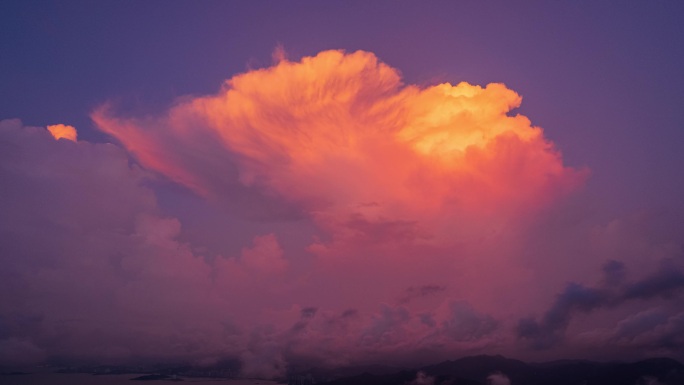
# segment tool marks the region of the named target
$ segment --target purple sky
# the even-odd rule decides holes
[[[227,356],[240,359],[247,374],[276,375],[292,364],[345,365],[370,362],[411,363],[485,353],[535,360],[563,358],[626,359],[665,355],[684,360],[684,203],[683,152],[677,150],[684,141],[684,6],[677,2],[511,2],[267,1],[231,2],[147,1],[143,2],[3,1],[0,6],[0,289],[5,293],[0,300],[0,364],[24,364],[59,357],[125,362],[134,359],[181,359],[206,364]],[[45,127],[58,124],[74,126],[79,140],[54,139]]]

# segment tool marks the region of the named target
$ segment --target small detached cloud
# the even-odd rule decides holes
[[[416,375],[416,377],[413,381],[408,384],[410,385],[434,385],[435,381],[434,377],[428,375],[422,371],[418,371]]]
[[[504,374],[500,372],[495,372],[497,373],[490,374],[487,378],[487,385],[511,385],[511,382],[509,378]]]
[[[48,125],[47,128],[51,135],[57,140],[64,138],[65,139],[75,142],[77,141],[77,131],[73,126],[61,124],[55,125]]]

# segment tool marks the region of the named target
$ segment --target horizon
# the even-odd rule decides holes
[[[185,362],[199,366],[236,359],[246,376],[277,377],[296,366],[342,367],[377,362],[394,364],[437,363],[454,356],[499,355],[533,363],[572,359],[633,362],[661,356],[684,363],[684,154],[679,147],[684,141],[684,27],[678,18],[684,4],[633,1],[620,7],[582,2],[567,4],[436,2],[209,2],[153,1],[142,2],[8,1],[0,5],[0,258],[0,367],[33,366],[48,362],[90,360],[113,366],[129,362]]]
[[[275,377],[245,376],[231,363],[203,366],[187,364],[124,365],[82,365],[74,366],[54,365],[1,371],[0,375],[14,385],[35,384],[51,384],[56,382],[106,384],[111,385],[127,383],[131,380],[172,380],[177,381],[190,380],[198,383],[219,381],[238,384],[280,383],[297,384],[356,384],[360,381],[365,384],[388,383],[421,385],[438,383],[445,384],[459,384],[465,381],[469,384],[496,384],[507,385],[525,383],[544,384],[561,380],[563,384],[573,384],[583,380],[592,383],[610,381],[615,384],[678,384],[684,376],[684,365],[674,359],[661,357],[630,362],[620,361],[598,361],[565,359],[548,362],[526,362],[499,355],[476,355],[419,366],[407,367],[375,365],[369,365],[334,368],[307,367],[301,368],[288,368],[287,372]],[[93,379],[93,374],[101,380]]]

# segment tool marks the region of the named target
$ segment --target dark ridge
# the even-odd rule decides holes
[[[137,377],[130,379],[132,381],[156,381],[160,380],[169,381],[183,381],[183,380],[175,376],[171,376],[162,374],[151,374],[149,375],[145,375]]]
[[[367,373],[323,383],[327,385],[407,385],[413,383],[418,375],[418,371],[402,371],[398,373],[387,375],[375,375]],[[433,380],[433,384],[438,385],[482,385],[477,381],[445,375],[440,376],[435,376]]]
[[[419,383],[416,379],[420,371],[435,385],[486,385],[490,382],[488,378],[491,374],[499,373],[509,378],[512,385],[606,385],[645,385],[654,379],[663,385],[684,385],[684,365],[670,358],[654,358],[631,363],[623,363],[619,362],[603,363],[581,360],[563,360],[544,363],[536,363],[530,364],[498,355],[494,356],[482,355],[462,358],[452,361],[447,361],[413,370],[406,370],[391,374],[376,374],[366,373],[325,382],[320,380],[315,382],[333,385],[406,385]]]

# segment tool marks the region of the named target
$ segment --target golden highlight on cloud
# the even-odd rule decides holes
[[[221,196],[221,166],[214,159],[229,159],[238,165],[240,182],[273,193],[299,205],[321,225],[336,228],[351,221],[378,224],[404,221],[435,233],[456,217],[493,215],[507,217],[539,208],[582,183],[586,173],[564,166],[560,153],[525,116],[509,114],[522,103],[519,95],[502,84],[491,84],[483,87],[462,82],[456,85],[446,83],[424,88],[403,84],[399,72],[368,52],[325,51],[297,62],[282,59],[270,68],[249,71],[231,78],[216,95],[186,99],[171,107],[164,116],[135,119],[118,117],[107,104],[91,114],[98,127],[115,137],[147,167],[204,195]]]
[[[77,140],[77,131],[73,126],[61,124],[57,124],[53,125],[46,126],[51,135],[57,140],[62,138],[76,142]]]

